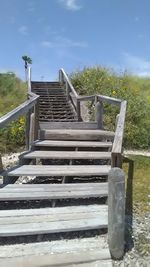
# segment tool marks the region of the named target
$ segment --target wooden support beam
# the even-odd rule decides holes
[[[120,259],[123,257],[124,253],[124,241],[125,221],[125,176],[124,171],[118,168],[114,168],[109,172],[108,179],[108,238],[109,246],[112,257],[116,259]]]
[[[102,101],[100,101],[96,103],[96,116],[97,128],[99,129],[103,129],[103,105]]]

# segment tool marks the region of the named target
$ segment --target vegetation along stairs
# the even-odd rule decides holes
[[[124,251],[124,212],[125,208],[124,185],[124,174],[121,169],[122,159],[122,144],[126,107],[126,101],[101,95],[79,96],[62,68],[59,72],[59,81],[53,82],[43,82],[31,81],[30,67],[28,73],[28,99],[18,107],[0,118],[0,128],[4,127],[11,121],[17,119],[21,114],[26,114],[26,151],[21,154],[18,165],[5,171],[1,162],[1,176],[3,176],[3,183],[0,187],[0,266],[10,267],[31,266],[79,266],[85,267],[101,266],[112,266],[111,256],[117,259],[122,258]],[[116,118],[116,124],[112,131],[104,129],[103,120],[103,107],[105,103],[117,106],[119,113]],[[84,122],[82,118],[81,101],[95,103],[95,121]],[[22,177],[30,177],[25,182]]]

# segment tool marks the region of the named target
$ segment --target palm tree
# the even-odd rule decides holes
[[[27,74],[28,64],[32,64],[32,59],[29,57],[25,55],[23,56],[22,57],[22,58],[24,61],[25,74],[26,82],[27,80]]]

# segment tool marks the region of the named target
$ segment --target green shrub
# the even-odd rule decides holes
[[[85,68],[81,71],[74,72],[70,75],[73,84],[79,94],[84,95],[101,94],[122,99],[128,101],[127,109],[125,129],[124,142],[125,147],[129,148],[146,149],[150,147],[150,87],[148,91],[148,85],[150,84],[150,80],[146,79],[146,81],[144,84],[144,80],[137,77],[134,77],[125,72],[119,75],[108,69],[100,67],[93,67],[91,68]],[[105,105],[104,108],[105,113],[104,118],[104,124],[106,128],[114,128],[115,122],[115,116],[118,109]]]
[[[20,104],[25,101],[26,97],[26,84],[16,77],[17,76],[13,73],[6,73],[4,74],[0,74],[0,116],[4,115],[5,114],[13,109]],[[24,130],[25,132],[24,122],[24,118],[22,117],[15,121],[14,121],[6,127],[2,129],[0,129],[0,152],[3,152],[16,151],[19,147],[24,145],[25,137]]]

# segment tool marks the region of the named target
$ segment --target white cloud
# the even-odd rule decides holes
[[[69,10],[76,11],[81,9],[83,7],[81,6],[77,3],[77,0],[59,0],[60,4],[61,2],[65,8]]]
[[[139,75],[137,76],[147,77],[145,76],[150,76],[150,61],[140,57],[131,55],[132,54],[127,53],[123,53],[124,61],[126,68],[134,74]]]
[[[28,35],[28,30],[27,26],[23,25],[21,26],[20,26],[18,30],[20,34],[24,35]]]
[[[65,37],[59,36],[55,36],[51,41],[47,41],[47,40],[41,42],[41,44],[43,47],[52,48],[64,48],[75,47],[79,47],[84,48],[88,46],[86,42],[79,41],[75,41]]]

